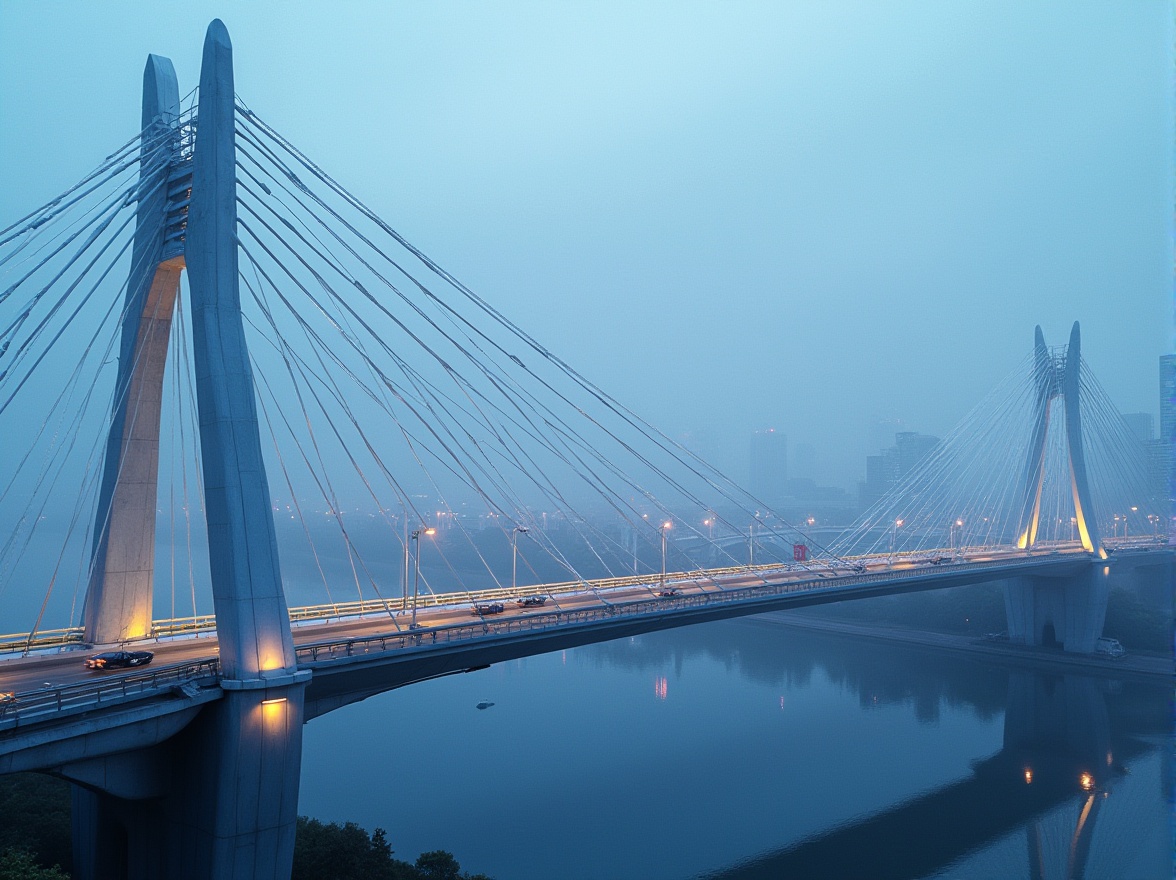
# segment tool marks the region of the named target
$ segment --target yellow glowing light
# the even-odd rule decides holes
[[[672,523],[669,521],[667,521],[663,523],[663,527],[664,529],[668,529],[672,528]]]
[[[1094,786],[1094,780],[1091,774],[1086,772],[1083,772],[1078,779],[1083,790],[1090,791]]]
[[[424,530],[424,534],[428,536],[432,536],[436,534],[436,528],[428,528]]]
[[[1033,774],[1031,769],[1027,768],[1024,771],[1024,779],[1027,784],[1031,784],[1033,779]]]
[[[270,705],[282,704],[287,702],[287,697],[278,697],[276,698],[269,698],[261,701],[261,705],[269,706]]]

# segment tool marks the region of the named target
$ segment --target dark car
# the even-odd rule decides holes
[[[485,603],[478,603],[474,604],[472,613],[478,616],[499,614],[505,612],[505,606],[500,602],[487,602]]]
[[[516,600],[516,604],[521,607],[539,607],[545,605],[548,597],[540,595],[530,596],[522,597]]]
[[[657,593],[661,597],[667,597],[665,598],[675,597],[681,595],[681,590],[676,587],[665,587]]]
[[[85,659],[85,665],[87,669],[99,670],[142,666],[150,663],[154,656],[152,652],[146,651],[117,651],[97,654]]]

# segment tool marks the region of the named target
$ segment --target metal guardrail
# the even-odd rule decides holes
[[[504,587],[421,595],[415,603],[418,609],[515,598],[519,596],[561,594],[657,583],[661,575],[629,576],[525,586],[514,588]],[[288,614],[292,623],[340,619],[376,613],[390,613],[413,606],[413,601],[389,598],[291,607]],[[0,654],[57,647],[85,646],[83,627],[72,627],[39,632],[31,638],[28,633],[0,634]],[[215,615],[208,614],[153,621],[150,638],[154,638],[216,631]],[[778,563],[763,565],[668,573],[666,578],[680,581],[708,579],[713,575],[741,573],[754,574],[765,570],[781,568]]]
[[[308,663],[449,643],[464,642],[488,636],[548,630],[608,620],[632,619],[653,613],[737,604],[798,593],[813,593],[872,583],[923,579],[928,577],[1051,566],[1068,557],[1055,554],[1029,557],[1017,556],[979,562],[948,563],[939,566],[859,572],[724,588],[716,575],[768,574],[767,569],[793,573],[778,565],[667,574],[667,583],[706,583],[712,588],[703,592],[614,603],[583,609],[549,611],[493,620],[483,618],[465,623],[431,626],[390,634],[334,640],[295,647],[299,662]],[[219,681],[219,662],[211,659],[124,676],[18,693],[12,701],[0,702],[0,729],[7,729],[38,716],[72,714],[155,696],[182,685]],[[614,586],[650,585],[652,579],[638,576],[611,580]],[[451,599],[457,596],[477,598],[492,591],[444,595]],[[497,590],[494,599],[521,594]],[[384,610],[386,603],[375,603],[376,610]],[[531,593],[554,593],[546,588]],[[594,582],[599,590],[604,583]],[[349,603],[356,606],[373,603]]]
[[[215,658],[116,678],[107,678],[33,691],[16,693],[14,699],[0,703],[0,729],[18,725],[22,721],[48,714],[59,716],[63,714],[90,710],[158,695],[175,687],[187,684],[210,683],[219,680],[219,663]]]
[[[530,585],[513,589],[505,587],[421,595],[415,604],[418,609],[508,599],[529,595],[556,595],[633,586],[652,586],[660,581],[660,575],[652,574]],[[290,607],[289,614],[292,623],[329,621],[378,613],[390,614],[413,605],[413,600],[388,598]],[[85,645],[82,627],[41,631],[31,638],[28,633],[0,635],[0,654]],[[667,573],[667,580],[678,582],[711,582],[714,577],[726,575],[761,575],[770,571],[797,570],[787,564],[767,564]],[[158,620],[153,623],[150,638],[215,632],[216,626],[215,615],[205,615]],[[1112,540],[1107,546],[1129,548],[1167,545],[1166,540],[1149,538]],[[893,554],[878,554],[894,561],[919,561],[940,551],[901,551]],[[1015,557],[1022,566],[1031,559],[1056,559],[1052,554]],[[857,582],[868,582],[865,574],[854,574]],[[807,570],[816,571],[817,565],[810,563]]]
[[[475,622],[424,627],[412,631],[327,641],[295,647],[299,662],[313,663],[340,658],[384,653],[388,651],[472,640],[490,635],[511,634],[558,628],[585,623],[638,617],[654,612],[735,604],[751,600],[761,600],[801,592],[822,592],[836,588],[888,581],[920,579],[933,575],[937,576],[1006,569],[1014,562],[1019,569],[1057,564],[1059,556],[1051,555],[1036,557],[1014,557],[982,562],[946,564],[941,566],[847,574],[727,589],[712,581],[717,589],[705,592],[616,603],[594,608],[533,613],[525,616],[491,620],[483,618]],[[696,578],[677,578],[677,584]]]

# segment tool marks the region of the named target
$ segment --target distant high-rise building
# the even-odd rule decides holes
[[[1171,443],[1176,441],[1176,355],[1169,354],[1160,357],[1160,439],[1165,440]]]
[[[1176,522],[1171,515],[1176,512],[1172,507],[1176,499],[1176,468],[1174,464],[1176,449],[1176,355],[1170,354],[1160,357],[1160,434],[1150,458],[1152,468],[1158,472],[1156,478],[1163,485],[1162,499],[1169,516],[1169,531],[1176,530]]]
[[[896,435],[896,447],[898,451],[898,474],[900,478],[911,472],[940,442],[938,437],[920,434],[916,432],[901,432]]]
[[[866,456],[866,479],[859,484],[859,508],[866,510],[878,501],[907,475],[912,472],[939,443],[939,438],[914,432],[904,431],[895,434],[895,445],[882,451],[880,455]]]
[[[755,432],[751,442],[750,471],[750,488],[751,492],[770,506],[781,505],[787,493],[787,442],[784,434],[770,428]]]
[[[1147,443],[1155,439],[1154,430],[1154,419],[1152,413],[1141,412],[1123,414],[1124,421],[1141,442]]]

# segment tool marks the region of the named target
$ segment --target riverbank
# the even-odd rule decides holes
[[[938,633],[877,624],[850,623],[816,616],[810,612],[802,615],[787,611],[779,611],[742,619],[745,624],[757,626],[785,626],[823,632],[855,639],[870,639],[935,651],[949,650],[981,656],[993,662],[1019,668],[1046,669],[1112,678],[1142,679],[1152,682],[1171,681],[1176,669],[1173,657],[1130,654],[1114,659],[1098,655],[1067,654],[1053,649],[1023,646],[964,635]]]

